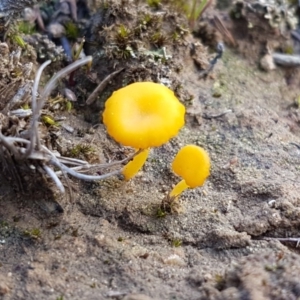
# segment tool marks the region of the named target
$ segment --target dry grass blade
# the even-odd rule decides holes
[[[228,30],[224,24],[221,20],[216,14],[213,19],[213,22],[218,31],[222,34],[226,41],[227,40],[228,40],[232,46],[236,46],[236,42],[232,35]]]
[[[192,29],[195,27],[195,24],[197,20],[199,20],[208,7],[211,5],[212,1],[213,0],[202,0],[198,5],[198,0],[194,0],[192,4],[191,13],[189,17],[189,24]]]

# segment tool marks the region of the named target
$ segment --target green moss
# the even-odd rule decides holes
[[[32,238],[37,239],[41,237],[42,233],[40,229],[38,228],[34,228],[30,230],[25,230],[24,233],[24,235]]]
[[[163,46],[167,41],[168,40],[167,36],[160,32],[156,32],[151,35],[153,36],[150,36],[150,42],[155,45],[159,47]]]
[[[144,14],[138,23],[145,26],[150,27],[154,27],[154,28],[161,23],[162,20],[160,16],[153,15],[149,14]]]
[[[90,156],[94,155],[96,151],[95,150],[91,145],[83,144],[79,144],[75,146],[68,151],[67,155],[70,157],[77,158],[81,158],[83,157],[89,160]]]
[[[105,10],[109,9],[109,1],[102,1],[101,5],[101,9]]]
[[[113,52],[114,56],[118,59],[125,59],[125,60],[130,58],[131,55],[129,50],[127,48],[123,49],[119,48],[117,49]]]
[[[160,5],[161,1],[159,0],[147,0],[148,5],[153,8],[158,9]]]
[[[7,227],[8,226],[8,222],[4,221],[0,221],[0,227]]]
[[[11,38],[12,42],[16,44],[23,49],[27,48],[26,47],[26,44],[22,37],[21,36],[17,34],[12,34],[14,35],[10,35],[10,40]]]
[[[79,32],[80,34],[79,29],[78,27],[74,22],[70,21],[65,24],[66,36],[71,39],[77,39],[79,36]]]
[[[224,276],[218,274],[216,275],[215,276],[215,281],[216,287],[218,290],[222,290],[224,288],[225,284],[225,280]]]
[[[294,49],[292,45],[287,46],[284,50],[284,53],[287,54],[291,55],[294,54]]]
[[[175,42],[179,40],[180,36],[180,34],[179,33],[175,31],[172,35],[171,37],[174,42],[175,40]]]
[[[127,43],[131,33],[129,29],[124,25],[122,24],[117,27],[116,38],[117,43],[121,44],[125,44]]]
[[[171,245],[174,247],[180,247],[182,245],[182,241],[179,239],[174,239],[171,241]]]
[[[152,16],[149,14],[145,14],[142,19],[141,22],[143,25],[151,26],[153,20],[153,16]]]
[[[18,22],[16,30],[17,32],[25,34],[29,34],[30,35],[35,33],[36,32],[35,25],[25,21],[21,21],[19,22]]]
[[[164,218],[167,214],[167,212],[161,208],[158,208],[157,212],[156,213],[156,217],[159,218]]]

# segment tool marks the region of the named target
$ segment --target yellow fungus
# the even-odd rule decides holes
[[[143,149],[160,146],[165,143],[171,138],[177,135],[178,131],[184,124],[185,107],[179,101],[171,90],[161,84],[150,82],[138,82],[129,85],[114,92],[112,96],[106,101],[105,108],[103,115],[103,121],[107,128],[108,133],[118,142],[126,146],[130,146],[139,149]]]
[[[195,145],[187,145],[180,149],[173,161],[172,166],[173,171],[178,175],[184,179],[178,183],[169,194],[170,197],[176,197],[182,193],[185,189],[190,188],[194,188],[203,185],[205,181],[210,174],[210,159],[208,153],[202,148]]]
[[[179,101],[171,90],[161,84],[150,82],[136,82],[114,92],[110,98],[105,102],[105,109],[103,113],[103,122],[106,126],[108,132],[115,140],[123,145],[132,147],[138,149],[147,149],[153,147],[157,147],[167,142],[173,137],[177,135],[179,130],[184,124],[185,107]],[[126,178],[131,178],[143,165],[147,157],[149,150],[141,153],[139,157],[128,163],[130,167],[125,166],[124,171]]]
[[[138,154],[123,168],[122,173],[124,176],[126,180],[128,180],[132,178],[141,168],[144,164],[148,156],[149,150],[150,149],[145,149]]]

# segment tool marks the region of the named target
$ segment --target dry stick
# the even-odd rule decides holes
[[[30,141],[19,137],[11,137],[9,136],[4,138],[8,141],[11,141],[12,143],[16,142],[28,144],[30,143]]]
[[[90,164],[86,161],[73,158],[65,157],[61,156],[57,156],[58,159],[61,163],[75,166],[86,166]]]
[[[122,173],[122,170],[118,170],[107,173],[103,175],[88,175],[79,173],[70,168],[69,168],[62,164],[54,157],[50,160],[50,163],[55,166],[60,168],[61,170],[78,179],[88,181],[94,181],[101,180],[105,179],[114,175],[117,175]]]
[[[285,242],[297,242],[296,245],[297,248],[300,244],[300,238],[277,238],[265,237],[262,239],[266,240],[270,240],[274,239]]]
[[[61,169],[63,176],[66,173],[78,179],[88,181],[95,181],[105,179],[114,175],[121,175],[122,171],[123,170],[118,170],[102,175],[97,176],[78,173],[71,168],[70,168],[59,162],[58,158],[47,148],[44,145],[43,148],[46,152],[50,154],[51,158],[52,159],[48,162],[51,164]],[[54,178],[52,176],[50,177],[54,180]],[[58,178],[56,180],[60,181]],[[55,174],[56,178],[57,177],[56,175],[58,174]]]
[[[26,152],[24,154],[22,158],[24,159],[29,157],[31,155],[36,142],[39,144],[40,142],[38,136],[37,121],[33,116],[31,122],[30,138],[30,142],[27,146]],[[35,113],[37,105],[36,97],[37,97],[39,83],[43,71],[51,62],[51,60],[47,60],[49,61],[44,62],[38,70],[37,74],[36,74],[34,83],[32,91],[32,104],[31,102],[32,110],[33,114]]]
[[[47,99],[51,92],[55,87],[58,80],[61,79],[79,67],[88,63],[91,63],[92,59],[92,56],[88,56],[84,58],[76,61],[66,67],[55,74],[50,80],[45,87],[41,95],[41,98],[37,105],[36,112],[34,112],[34,116],[38,119],[40,114],[40,112],[44,105]]]
[[[58,178],[56,174],[51,168],[46,165],[43,165],[43,168],[46,172],[50,178],[52,178],[56,185],[59,189],[62,192],[60,193],[64,193],[65,191],[65,189],[62,183],[59,178]]]
[[[35,5],[34,8],[34,12],[36,15],[36,21],[40,29],[44,32],[45,30],[45,26],[41,13],[39,6],[40,5]]]
[[[91,94],[86,101],[86,104],[89,105],[93,103],[98,95],[100,93],[104,90],[110,80],[116,76],[119,73],[125,69],[123,68],[112,73],[105,78],[96,88]]]
[[[9,142],[9,141],[1,132],[0,130],[0,144],[1,144],[7,149],[12,152],[14,156],[18,158],[20,155],[17,151],[16,147],[12,144],[14,143]]]
[[[62,78],[68,74],[82,65],[92,61],[92,56],[87,56],[89,57],[84,58],[73,63],[56,73],[50,80],[45,87],[41,95],[39,103],[36,101],[36,97],[39,83],[41,75],[46,66],[50,64],[52,61],[47,61],[40,67],[36,76],[33,89],[32,102],[32,108],[33,114],[31,122],[30,131],[30,140],[31,142],[22,158],[24,159],[30,156],[36,143],[40,149],[40,141],[38,135],[38,121],[41,113],[41,109],[42,109],[51,92],[54,88],[56,84],[57,80]]]
[[[53,181],[60,186],[61,184],[62,186],[62,183],[55,173],[54,170],[53,172],[49,172],[48,174]],[[52,159],[56,160],[57,159],[55,155],[47,148],[47,147],[43,146],[42,147],[45,151],[46,152],[50,155]],[[67,181],[70,192],[71,192],[71,187],[70,187],[67,175],[63,172],[62,173],[62,174],[66,180]],[[49,163],[51,163],[50,160]]]
[[[111,162],[112,163],[99,164],[89,165],[87,162],[83,161],[81,161],[86,163],[75,167],[69,168],[75,171],[79,171],[84,169],[89,170],[97,168],[98,169],[102,168],[106,168],[114,166],[120,164],[122,164],[131,160],[137,155],[143,151],[144,150],[139,150],[137,151],[128,157],[123,159],[123,160]],[[56,174],[58,176],[62,174],[62,171],[57,171]],[[57,157],[57,158],[61,164],[62,163],[61,158],[63,157]],[[64,162],[67,163],[69,162]]]
[[[273,59],[276,64],[286,67],[293,67],[300,66],[300,56],[298,55],[290,55],[278,53],[273,53],[272,56]]]

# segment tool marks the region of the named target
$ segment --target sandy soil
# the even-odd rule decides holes
[[[180,44],[166,46],[173,58],[163,69],[172,86],[180,84],[184,92],[178,92],[179,97],[187,106],[186,125],[177,137],[167,144],[153,150],[142,172],[128,182],[115,178],[93,183],[72,181],[72,193],[64,196],[56,193],[54,199],[42,185],[32,184],[26,195],[16,192],[11,181],[0,173],[0,299],[123,299],[129,300],[168,299],[300,299],[300,258],[296,242],[280,242],[277,238],[298,237],[300,224],[299,169],[300,164],[299,109],[292,105],[298,94],[296,85],[288,86],[282,70],[278,69],[270,73],[263,72],[228,48],[211,76],[205,80],[199,78],[199,60],[189,51],[192,44],[198,41],[187,35]],[[91,130],[92,123],[98,123],[104,98],[123,81],[129,82],[142,77],[159,81],[150,66],[155,65],[155,61],[145,60],[146,71],[140,71],[141,61],[130,60],[118,60],[119,66],[132,67],[110,83],[108,89],[91,108],[78,106],[71,113],[60,112],[68,117],[64,123],[75,128],[74,134],[61,129],[62,148],[80,143],[93,144],[99,161],[124,157],[124,148],[118,145],[107,136],[104,126],[100,124],[96,130]],[[178,213],[169,213],[162,217],[158,211],[164,197],[180,179],[171,172],[170,164],[178,149],[189,142],[208,149],[212,162],[211,175],[203,187],[183,192]],[[107,58],[95,55],[94,70],[102,81],[105,72],[109,73],[116,57],[112,57],[104,70],[98,66]],[[83,78],[80,90],[97,86]],[[206,65],[210,56],[202,45],[201,56]],[[173,71],[178,65],[182,66],[177,73]],[[191,102],[185,91],[195,99]],[[77,79],[81,79],[84,73],[79,73]],[[137,20],[130,12],[131,20]]]

